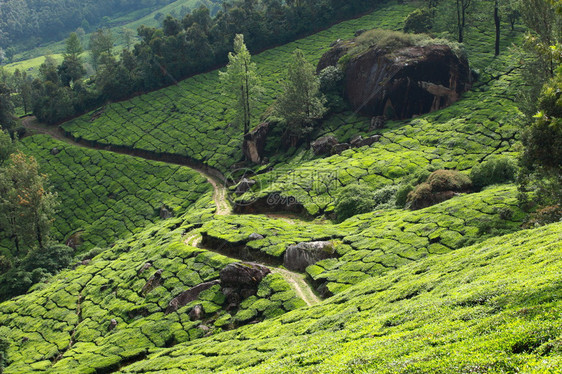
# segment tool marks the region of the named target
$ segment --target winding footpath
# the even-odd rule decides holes
[[[150,157],[145,157],[137,152],[120,148],[110,147],[94,146],[85,142],[79,142],[66,136],[60,127],[49,126],[39,123],[35,117],[26,117],[22,119],[22,124],[24,128],[32,133],[37,133],[50,136],[55,139],[74,146],[98,150],[103,150],[156,161],[184,166],[190,168],[206,178],[213,188],[213,199],[216,205],[216,215],[232,215],[232,208],[228,199],[228,192],[226,186],[215,176],[209,173],[206,168],[197,166],[193,162],[183,161],[178,157],[171,160],[161,160],[156,156]],[[307,282],[304,274],[294,272],[278,267],[270,267],[273,273],[281,274],[287,282],[288,282],[299,297],[309,306],[315,305],[322,301]],[[184,240],[185,244],[197,248],[201,241],[201,235],[197,232],[189,232]],[[267,215],[273,218],[283,219],[293,223],[295,218],[293,217],[286,217],[276,214]]]

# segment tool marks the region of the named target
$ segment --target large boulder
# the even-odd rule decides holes
[[[264,277],[272,271],[266,267],[257,263],[247,262],[239,262],[230,264],[223,268],[220,272],[220,280],[223,287],[235,287],[246,286],[257,287]]]
[[[323,136],[311,143],[311,147],[316,155],[327,155],[331,154],[332,147],[338,144],[338,140],[333,136]]]
[[[470,88],[471,78],[468,60],[462,55],[455,53],[450,46],[442,44],[408,45],[396,48],[372,46],[357,53],[358,43],[352,40],[339,42],[321,58],[318,67],[318,72],[329,66],[335,66],[343,62],[345,95],[354,110],[368,116],[385,116],[390,119],[406,119],[446,107],[459,100],[461,94]]]
[[[335,257],[335,250],[333,242],[329,241],[318,241],[314,242],[303,242],[289,246],[285,252],[283,265],[288,269],[299,272],[304,272],[307,267],[321,260]]]
[[[230,264],[223,268],[220,272],[221,291],[225,296],[228,304],[227,311],[237,309],[243,300],[257,293],[258,287],[260,283],[271,271],[265,266],[249,262],[239,262]]]

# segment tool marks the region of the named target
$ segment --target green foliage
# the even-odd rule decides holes
[[[556,371],[562,361],[560,350],[559,290],[550,286],[557,281],[562,246],[558,239],[562,224],[556,224],[542,229],[522,232],[494,239],[447,254],[429,257],[350,287],[326,302],[311,308],[298,310],[256,325],[245,326],[235,331],[217,334],[200,341],[186,343],[154,352],[146,359],[123,368],[124,373],[151,373],[181,371],[188,367],[211,372],[263,373],[272,371],[288,373],[317,372],[349,373],[350,369],[360,372],[396,372],[398,366],[400,371],[462,373],[469,371],[524,372]]]
[[[6,351],[7,351],[9,346],[8,342],[6,338],[3,334],[0,334],[0,373],[2,373],[5,365],[7,361],[6,355]]]
[[[0,168],[8,160],[10,156],[15,150],[15,146],[14,142],[8,132],[0,129]]]
[[[319,86],[320,91],[326,99],[326,108],[333,113],[339,113],[345,111],[348,107],[343,98],[343,81],[344,75],[341,69],[335,66],[329,66],[325,68],[318,74]]]
[[[23,296],[0,304],[0,331],[8,329],[10,366],[6,370],[27,372],[47,362],[45,369],[70,372],[106,371],[116,366],[126,366],[132,357],[140,357],[149,350],[173,346],[251,322],[258,322],[304,306],[291,287],[279,274],[268,274],[260,284],[258,295],[243,300],[239,308],[225,312],[228,305],[219,285],[214,286],[200,294],[198,299],[171,313],[165,313],[170,301],[181,293],[204,282],[218,279],[220,270],[236,260],[205,250],[185,245],[183,233],[202,223],[200,215],[201,207],[196,207],[183,216],[149,225],[127,239],[118,241],[112,248],[101,253],[89,262],[80,264],[51,278],[48,283]],[[188,313],[198,303],[204,307],[205,315],[201,321],[191,321]],[[162,269],[160,281],[151,281],[158,269]],[[153,286],[142,292],[148,282]],[[111,329],[112,319],[116,323]]]
[[[433,26],[432,11],[427,8],[421,8],[415,10],[408,15],[404,21],[404,32],[409,33],[413,33],[417,34],[422,33],[426,33],[431,30]]]
[[[374,194],[372,190],[366,186],[357,184],[351,184],[341,189],[335,203],[335,207],[334,211],[338,220],[341,222],[355,215],[369,212],[375,207]]]
[[[223,94],[229,96],[233,97],[231,106],[235,108],[236,116],[236,124],[243,128],[244,134],[246,134],[250,131],[250,127],[255,109],[255,103],[258,95],[261,90],[258,76],[256,72],[256,64],[251,62],[251,56],[244,42],[244,36],[241,34],[236,34],[234,41],[234,53],[229,53],[229,61],[226,72],[219,72]]]
[[[43,281],[50,276],[66,268],[71,262],[73,258],[73,249],[64,245],[56,244],[52,243],[41,249],[36,248],[30,251],[26,257],[21,260],[16,258],[17,266],[12,266],[0,276],[0,300],[4,301],[16,296],[24,293],[34,284]]]
[[[396,192],[396,206],[400,208],[406,207],[405,206],[407,202],[408,194],[415,188],[410,184],[401,184],[398,188]]]
[[[523,138],[524,150],[522,157],[523,169],[521,179],[522,190],[525,192],[533,189],[537,190],[538,203],[545,205],[558,204],[562,201],[562,176],[560,172],[562,165],[562,97],[560,90],[562,83],[562,67],[559,67],[557,75],[544,87],[539,102],[539,113],[535,116],[532,124],[525,130]]]
[[[277,115],[283,119],[287,126],[287,134],[297,141],[311,132],[315,121],[322,118],[326,112],[325,103],[325,99],[320,92],[320,84],[315,74],[315,67],[305,59],[303,52],[299,49],[296,49],[293,54],[293,58],[288,67],[287,71],[287,75],[282,84],[283,90],[280,96],[275,103],[275,111]],[[296,145],[296,141],[293,141],[291,145]]]
[[[39,167],[37,161],[31,156],[29,157],[18,151],[10,156],[10,162],[0,169],[0,222],[5,235],[13,241],[15,247],[14,256],[26,255],[35,245],[43,249],[49,240],[49,233],[57,204],[57,195],[49,191],[47,176],[39,173]]]
[[[473,167],[470,173],[470,178],[475,189],[480,189],[486,186],[490,185],[515,181],[517,170],[517,166],[514,159],[507,157],[493,157]]]
[[[235,126],[229,126],[235,117],[234,109],[222,94],[218,70],[189,78],[169,87],[127,100],[110,104],[63,124],[63,129],[77,138],[104,144],[111,144],[162,153],[172,153],[190,157],[225,172],[242,158],[241,144],[243,139],[243,131]],[[267,50],[252,57],[258,68],[257,72],[262,79],[262,85],[265,92],[257,106],[256,111],[263,112],[272,105],[281,88],[279,83],[296,47],[301,49],[312,64],[317,62],[333,40],[352,37],[356,30],[371,27],[373,23],[385,28],[400,29],[403,17],[413,9],[409,6],[392,5],[359,18],[338,24],[319,33],[279,47]],[[162,73],[159,68],[155,75]],[[259,124],[255,121],[252,126]]]
[[[11,97],[11,93],[9,89],[5,83],[0,82],[0,130],[8,131],[12,131],[15,125],[14,108]]]

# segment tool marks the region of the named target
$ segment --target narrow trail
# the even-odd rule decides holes
[[[232,215],[232,208],[227,198],[228,194],[226,186],[215,176],[209,173],[205,168],[196,166],[188,162],[181,162],[178,158],[171,160],[162,160],[155,156],[147,157],[139,153],[109,146],[105,147],[89,145],[87,142],[79,142],[66,136],[60,127],[49,126],[39,123],[35,117],[26,117],[22,119],[22,126],[33,133],[38,133],[48,135],[53,138],[71,145],[79,147],[97,150],[103,150],[126,155],[144,158],[150,160],[179,165],[188,167],[205,177],[212,186],[214,191],[212,196],[216,206],[216,215]],[[282,275],[291,286],[300,298],[309,306],[317,304],[322,301],[314,292],[310,285],[306,282],[304,274],[296,273],[282,268],[270,267],[273,272]],[[184,243],[189,246],[198,247],[202,239],[200,234],[196,231],[188,234],[184,239]],[[285,216],[278,214],[269,214],[265,216],[273,218],[282,219],[290,223],[295,223],[296,217],[289,216]],[[221,254],[219,250],[214,252]]]
[[[289,284],[293,289],[297,295],[299,297],[309,306],[316,305],[322,301],[315,293],[311,287],[306,281],[306,276],[303,274],[290,271],[284,268],[265,265],[274,273],[280,274]],[[196,230],[187,234],[184,240],[184,243],[189,246],[198,247],[202,240],[201,236]],[[205,249],[225,256],[220,250]],[[232,258],[232,254],[227,256]]]
[[[285,279],[292,287],[300,298],[309,306],[311,306],[319,303],[322,301],[314,292],[305,279],[305,275],[298,273],[292,272],[288,270],[281,268],[275,268],[271,269],[273,273],[277,273],[283,276]]]
[[[34,133],[38,133],[50,136],[55,139],[74,146],[96,150],[102,150],[131,156],[144,158],[149,160],[175,164],[188,167],[197,172],[201,175],[206,178],[213,188],[213,199],[216,205],[216,215],[228,215],[232,213],[232,209],[228,200],[226,188],[223,183],[220,182],[216,176],[212,175],[202,167],[198,167],[192,163],[186,162],[180,162],[179,158],[175,160],[160,160],[155,157],[146,157],[142,155],[136,154],[132,151],[127,151],[123,149],[117,149],[113,147],[98,147],[90,145],[86,142],[79,142],[66,136],[59,126],[49,126],[39,123],[35,117],[31,116],[22,119],[22,124],[24,128]]]

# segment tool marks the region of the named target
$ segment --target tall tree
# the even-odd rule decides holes
[[[456,0],[457,27],[458,35],[458,42],[460,43],[464,42],[464,33],[466,26],[466,22],[467,12],[472,4],[472,0]]]
[[[241,34],[236,34],[234,41],[234,53],[230,52],[228,57],[229,61],[226,72],[220,72],[220,77],[224,94],[232,98],[235,110],[237,123],[243,126],[244,134],[249,133],[255,103],[261,89],[256,69],[255,63],[251,62],[251,56],[244,42],[244,36]]]
[[[293,146],[301,137],[311,131],[315,120],[320,119],[326,113],[326,109],[324,105],[326,100],[320,93],[319,87],[320,85],[315,73],[315,69],[313,65],[306,60],[302,51],[298,49],[294,51],[293,56],[289,65],[286,78],[283,83],[283,92],[277,100],[275,104],[275,112],[286,122],[288,135],[289,135]]]
[[[93,66],[97,71],[99,60],[103,52],[111,55],[113,44],[113,37],[110,29],[99,29],[91,35],[90,40],[90,48]]]
[[[62,84],[66,86],[70,86],[72,82],[75,82],[81,78],[87,73],[80,59],[80,55],[84,51],[77,33],[73,32],[66,41],[66,49],[63,61],[58,68],[58,73]]]
[[[19,151],[11,155],[8,164],[0,169],[0,226],[6,230],[8,235],[14,242],[16,250],[15,255],[22,255],[35,246],[43,249],[49,240],[49,232],[57,203],[56,195],[47,190],[47,176],[40,174],[37,161],[31,156],[27,156]]]
[[[11,98],[11,91],[8,86],[4,83],[0,83],[0,127],[8,131],[12,131],[15,125],[14,108]]]

